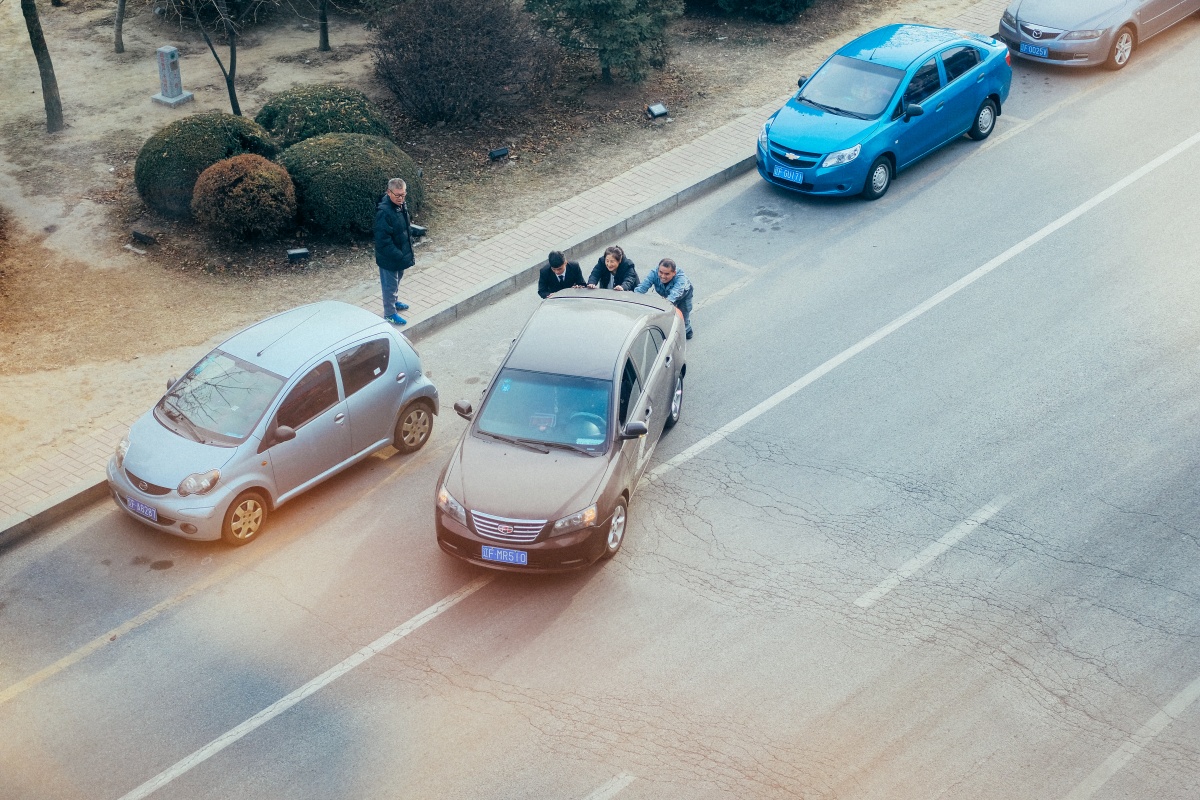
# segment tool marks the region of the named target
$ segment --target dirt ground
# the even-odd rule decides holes
[[[292,240],[256,247],[214,247],[190,225],[165,221],[143,207],[132,185],[133,164],[141,144],[152,131],[186,114],[230,108],[221,74],[201,39],[154,14],[146,0],[129,0],[122,55],[113,53],[113,1],[70,0],[65,8],[38,3],[61,92],[67,129],[47,135],[38,75],[18,1],[0,3],[0,226],[0,469],[17,469],[25,459],[95,428],[108,426],[157,399],[168,377],[179,374],[230,331],[283,308],[339,294],[375,279],[370,244],[308,239],[314,258],[290,268],[282,254]],[[368,32],[359,20],[338,17],[331,22],[332,53],[318,53],[315,24],[295,16],[286,4],[271,22],[243,35],[238,55],[238,96],[244,114],[252,117],[271,94],[301,83],[335,83],[358,87],[390,110],[396,140],[424,168],[428,209],[419,221],[431,229],[417,262],[428,265],[788,92],[799,74],[812,70],[839,42],[889,21],[940,22],[971,6],[975,0],[818,0],[792,25],[776,26],[703,15],[683,17],[671,29],[672,63],[640,85],[602,84],[588,62],[569,64],[562,89],[530,120],[494,120],[467,132],[412,127],[396,114],[372,74]],[[195,93],[196,101],[172,110],[149,101],[158,88],[155,49],[167,43],[179,47],[184,88]],[[646,104],[661,101],[671,107],[672,124],[649,124],[640,113]],[[155,231],[160,243],[146,247],[129,238],[132,227]],[[515,158],[498,166],[487,162],[486,151],[509,145]]]

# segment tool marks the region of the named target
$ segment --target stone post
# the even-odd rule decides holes
[[[178,49],[172,46],[164,46],[157,49],[157,57],[160,82],[160,92],[152,96],[153,101],[170,107],[174,107],[194,99],[194,94],[183,90],[180,71]]]

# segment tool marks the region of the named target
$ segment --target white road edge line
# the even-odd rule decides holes
[[[121,800],[141,800],[187,772],[360,665],[460,602],[492,581],[494,576],[482,576],[444,598],[289,694],[274,703],[122,797]]]
[[[936,294],[909,311],[830,359],[789,385],[653,469],[647,474],[650,481],[656,480],[710,448],[852,358],[942,303],[1058,230],[1064,227],[1143,177],[1200,142],[1200,131],[1136,170]]]
[[[977,527],[995,516],[1012,498],[1005,496],[998,496],[922,551],[904,564],[874,588],[855,600],[855,605],[865,609],[871,606],[898,586],[905,580],[945,553],[968,536]]]
[[[635,780],[637,776],[627,773],[622,773],[604,784],[587,796],[586,800],[610,800],[614,797]]]
[[[1066,796],[1063,800],[1088,800],[1174,720],[1179,718],[1184,712],[1200,698],[1200,677],[1197,677],[1127,740]]]

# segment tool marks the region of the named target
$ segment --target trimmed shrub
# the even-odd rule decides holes
[[[797,14],[811,4],[811,0],[716,0],[721,9],[728,13],[743,15],[772,22],[781,23],[789,22],[795,18]]]
[[[203,171],[217,162],[246,152],[269,157],[275,156],[277,149],[268,133],[259,125],[245,118],[218,112],[208,112],[183,118],[166,126],[147,139],[138,155],[134,172],[135,185],[143,201],[152,209],[169,216],[186,217],[190,211],[193,188],[198,177]]]
[[[556,53],[551,44],[538,34],[529,15],[517,8],[511,0],[410,0],[398,4],[380,18],[380,29],[373,47],[377,75],[394,95],[405,114],[422,124],[470,122],[505,106],[527,103],[530,98],[552,86]]]
[[[244,154],[220,161],[206,169],[196,181],[191,207],[194,218],[201,224],[227,237],[235,239],[271,238],[294,223],[297,209],[295,193],[291,178],[282,166],[255,154]]]
[[[283,148],[312,137],[329,133],[357,133],[390,138],[391,133],[380,111],[364,94],[356,90],[330,85],[314,84],[294,88],[272,96],[256,116],[255,121],[275,137]]]
[[[407,203],[413,212],[423,205],[423,188],[414,161],[389,139],[360,134],[334,133],[305,140],[285,150],[279,158],[295,184],[300,217],[306,222],[329,233],[366,234],[372,232],[376,207],[386,190],[387,180],[396,177],[404,178],[408,186]]]

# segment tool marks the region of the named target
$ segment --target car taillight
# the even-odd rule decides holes
[[[1006,48],[1005,59],[1006,57],[1006,64],[1011,67],[1012,63],[1011,56],[1011,51]]]

